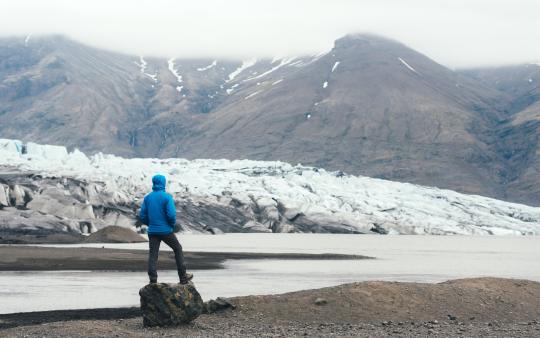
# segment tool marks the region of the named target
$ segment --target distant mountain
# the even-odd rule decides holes
[[[191,74],[184,72],[181,85],[169,67],[176,71],[181,66],[165,60],[147,59],[108,52],[85,46],[60,36],[40,37],[24,42],[20,39],[6,39],[0,41],[0,133],[6,137],[16,137],[53,143],[62,143],[90,151],[107,150],[116,154],[158,156],[168,133],[177,133],[192,126],[199,114],[211,109],[209,95],[214,93],[214,87],[218,85],[220,76],[224,77],[235,67],[227,62],[218,68],[199,77],[193,74],[203,74],[195,69],[206,65],[213,60],[184,61],[183,67],[190,68]],[[139,130],[159,119],[162,113],[169,113],[175,116],[169,127],[155,131],[159,136],[155,145],[142,145],[138,140]]]
[[[540,204],[540,63],[527,64],[494,68],[468,70],[462,73],[482,81],[506,94],[510,99],[506,109],[508,113],[508,118],[501,121],[494,132],[499,144],[499,152],[505,160],[506,174],[504,181],[506,192],[506,198],[514,201],[530,203],[536,205]]]
[[[540,190],[521,183],[523,175],[537,180],[535,174],[515,169],[530,162],[530,155],[509,155],[528,145],[529,137],[523,135],[521,124],[513,124],[522,110],[529,120],[528,103],[516,101],[523,91],[511,91],[494,84],[485,73],[453,71],[396,41],[369,35],[348,35],[336,41],[333,50],[319,55],[258,60],[165,59],[123,55],[88,47],[60,36],[0,39],[0,137],[12,138],[77,147],[89,153],[100,151],[126,156],[280,160],[370,176],[434,186],[540,205]]]
[[[498,92],[478,82],[455,73],[397,42],[373,36],[357,35],[339,39],[329,53],[295,66],[283,67],[255,81],[259,82],[234,93],[230,101],[213,111],[197,130],[196,134],[180,138],[178,144],[183,146],[183,152],[175,153],[166,148],[166,154],[192,157],[216,157],[282,160],[388,179],[421,183],[496,196],[501,193],[497,184],[497,154],[491,150],[485,135],[502,114],[495,107],[502,98]]]
[[[534,104],[540,101],[540,62],[534,63],[519,65],[495,67],[489,68],[470,69],[459,72],[465,75],[474,78],[483,82],[487,85],[507,94],[511,104],[507,108],[510,113],[517,113]]]

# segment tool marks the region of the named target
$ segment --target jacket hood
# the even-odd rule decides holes
[[[153,175],[152,181],[153,185],[152,190],[156,191],[159,190],[165,190],[166,182],[166,178],[162,175],[155,175],[154,177]]]

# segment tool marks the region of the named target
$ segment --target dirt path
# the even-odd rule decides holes
[[[188,337],[285,337],[308,336],[322,337],[387,336],[413,337],[424,336],[451,337],[529,337],[540,336],[540,283],[531,281],[491,278],[457,280],[436,284],[384,282],[364,282],[314,290],[308,290],[278,295],[240,297],[231,299],[238,309],[200,317],[193,323],[184,327],[147,329],[142,327],[142,321],[132,309],[117,309],[112,320],[76,320],[15,327],[1,331],[0,335],[11,337],[28,335],[33,336],[77,337],[88,336],[117,337],[177,336]],[[323,298],[327,304],[315,305],[316,298]],[[10,319],[0,316],[0,321],[6,323]],[[119,315],[122,311],[126,311],[125,316]]]

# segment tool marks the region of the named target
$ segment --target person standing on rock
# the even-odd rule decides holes
[[[183,256],[182,247],[174,233],[174,229],[176,224],[176,209],[172,196],[165,191],[166,179],[163,175],[155,175],[152,179],[153,187],[152,192],[145,196],[143,203],[142,203],[139,216],[142,223],[148,225],[149,248],[148,273],[150,279],[150,283],[157,283],[157,273],[156,268],[161,240],[166,243],[174,252],[179,278],[181,284],[186,284],[193,278],[192,274],[186,272]]]

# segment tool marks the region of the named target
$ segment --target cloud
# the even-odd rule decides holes
[[[60,33],[95,46],[128,53],[169,57],[218,57],[237,58],[316,53],[330,48],[336,38],[352,32],[369,32],[397,39],[450,67],[460,67],[540,61],[540,21],[536,18],[540,10],[540,2],[533,0],[514,2],[498,0],[454,1],[419,0],[296,0],[292,1],[278,0],[199,0],[195,1],[163,0],[139,0],[135,1],[115,0],[72,1],[64,0],[1,0],[0,5],[0,35],[16,35]]]

